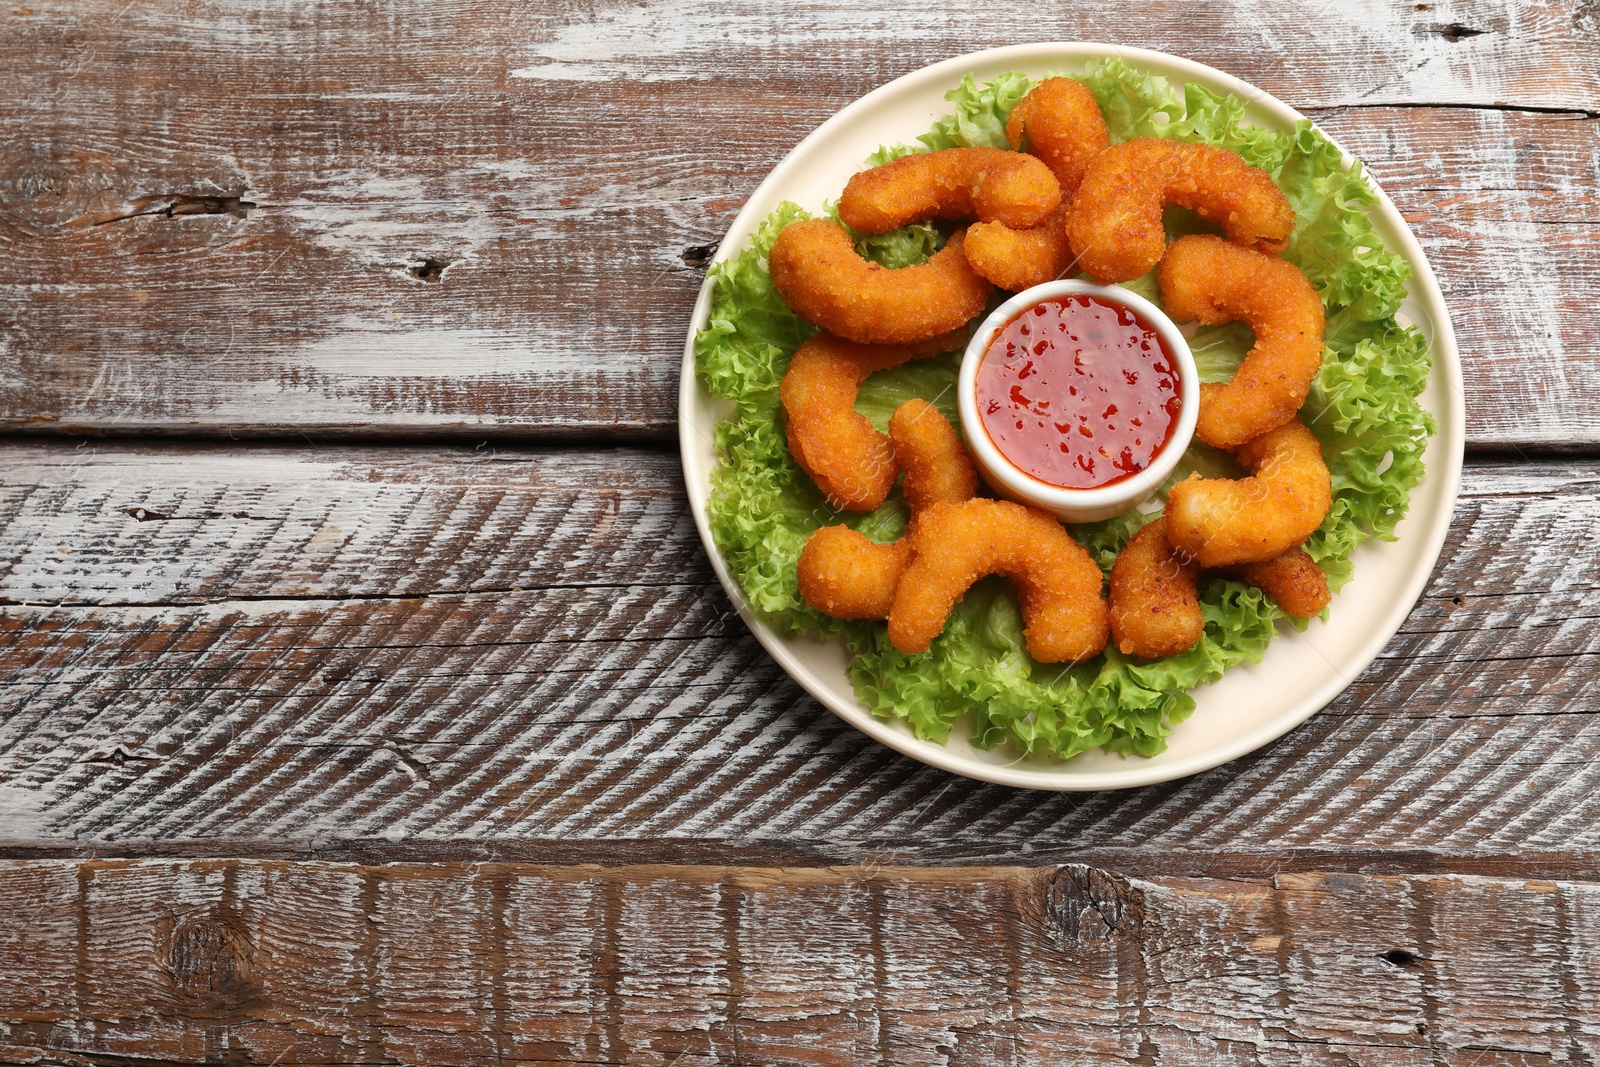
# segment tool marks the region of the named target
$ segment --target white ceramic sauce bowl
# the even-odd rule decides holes
[[[973,334],[964,353],[958,380],[958,405],[963,434],[978,471],[995,492],[1008,499],[1045,510],[1067,523],[1095,522],[1124,513],[1147,500],[1173,471],[1192,439],[1198,416],[1199,382],[1197,370],[1185,337],[1167,315],[1151,302],[1123,288],[1069,279],[1048,282],[1018,293],[994,310]],[[1039,480],[1007,459],[992,440],[977,410],[976,380],[980,365],[999,331],[1025,309],[1049,299],[1085,294],[1131,310],[1156,330],[1175,364],[1180,398],[1179,418],[1169,439],[1144,470],[1103,486],[1087,489],[1065,488]]]

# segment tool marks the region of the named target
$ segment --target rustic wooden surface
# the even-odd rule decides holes
[[[1583,3],[988,4],[980,11],[923,4],[693,0],[253,5],[236,0],[26,0],[0,11],[0,482],[0,1063],[833,1064],[1591,1064],[1600,1058],[1600,738],[1593,680],[1600,649],[1600,345],[1591,324],[1600,279],[1600,7]],[[926,63],[993,44],[1079,38],[1171,50],[1235,73],[1305,111],[1367,163],[1421,239],[1451,307],[1467,379],[1469,462],[1448,542],[1423,598],[1382,656],[1329,708],[1263,751],[1178,783],[1103,795],[1032,794],[952,778],[871,743],[808,699],[756,645],[715,583],[693,530],[672,441],[681,342],[706,260],[748,192],[800,137],[851,98]]]
[[[1257,878],[1124,878],[1090,867],[856,868],[354,864],[217,861],[19,861],[0,874],[2,890],[29,909],[33,921],[5,939],[18,989],[0,1029],[0,1057],[32,1063],[42,1047],[73,1049],[71,1062],[380,1063],[897,1064],[1196,1063],[1530,1064],[1594,1062],[1600,971],[1578,932],[1596,923],[1600,895],[1594,883],[1433,875],[1273,874]],[[441,969],[440,959],[473,959],[471,969]]]
[[[1591,400],[1600,389],[1600,343],[1589,323],[1600,271],[1600,27],[1593,5],[1303,4],[1298,17],[1272,4],[1054,5],[998,0],[976,15],[899,0],[865,14],[845,0],[769,6],[702,0],[531,5],[500,2],[332,5],[32,0],[5,13],[0,70],[0,253],[6,261],[0,317],[0,426],[75,432],[446,436],[469,441],[591,434],[626,439],[671,437],[682,340],[704,261],[749,191],[806,132],[861,93],[938,58],[1017,41],[1099,39],[1178,52],[1243,77],[1325,123],[1392,195],[1438,266],[1466,355],[1470,439],[1481,445],[1557,448],[1600,444]]]
[[[537,858],[553,846],[566,858],[685,863],[721,846],[744,849],[742,862],[861,862],[885,849],[901,861],[960,862],[1117,845],[1240,852],[1432,850],[1507,873],[1529,852],[1600,851],[1600,739],[1589,714],[1600,605],[1600,464],[1479,461],[1469,467],[1449,540],[1423,600],[1379,661],[1329,709],[1254,757],[1169,786],[1092,797],[1022,793],[954,778],[891,752],[836,720],[795,686],[755,643],[714,580],[686,509],[676,456],[643,451],[75,445],[45,441],[0,449],[9,484],[0,500],[0,626],[0,772],[30,847],[70,856],[106,845],[150,851],[278,846],[311,852],[471,845],[471,855]]]

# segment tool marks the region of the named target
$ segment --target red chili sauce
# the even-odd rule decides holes
[[[1174,433],[1181,405],[1176,365],[1156,330],[1132,310],[1087,294],[1048,299],[1021,312],[997,332],[982,360],[976,378],[977,410],[992,441],[1011,463],[1045,483],[1064,488],[1087,489],[1108,485],[1145,469]]]

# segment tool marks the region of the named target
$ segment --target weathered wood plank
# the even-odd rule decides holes
[[[0,1018],[0,1047],[9,1062],[87,1063],[131,1056],[145,1062],[743,1064],[1016,1064],[1061,1062],[1483,1064],[1587,1063],[1600,1049],[1600,972],[1594,968],[1596,883],[1311,872],[1250,879],[1130,878],[1090,867],[897,868],[571,867],[506,864],[351,864],[226,860],[197,862],[9,861],[0,865],[0,947]]]
[[[0,14],[0,122],[12,135],[0,156],[0,427],[56,432],[412,436],[507,440],[574,432],[664,438],[673,430],[678,356],[703,261],[752,187],[811,127],[867,89],[938,58],[1006,41],[1120,37],[1213,62],[1316,114],[1359,153],[1398,201],[1438,266],[1462,335],[1474,443],[1500,447],[1600,445],[1588,403],[1600,384],[1600,350],[1587,321],[1600,253],[1597,28],[1588,7],[1409,5],[1356,10],[1339,4],[1152,6],[1131,23],[1118,5],[992,5],[978,23],[896,0],[867,15],[833,0],[784,9],[681,1],[529,10],[514,4],[451,4],[263,9],[236,4],[38,4]],[[1562,115],[1409,106],[1436,103],[1579,109]]]
[[[778,862],[856,860],[879,854],[936,862],[1123,849],[1179,850],[1207,871],[1214,851],[1263,868],[1277,855],[1357,851],[1385,864],[1426,849],[1448,863],[1526,863],[1538,871],[1588,871],[1600,853],[1600,735],[1593,712],[1600,466],[1482,462],[1469,468],[1453,531],[1428,591],[1383,657],[1329,708],[1264,752],[1183,782],[1120,794],[1042,797],[972,783],[911,763],[840,724],[792,684],[748,635],[711,576],[684,505],[675,456],[641,451],[119,447],[12,442],[3,449],[0,525],[0,819],[10,849],[318,851],[407,845],[432,855],[515,854],[699,859],[727,847]]]
[[[1315,121],[1370,166],[1422,243],[1451,312],[1466,381],[1468,441],[1474,447],[1570,449],[1600,442],[1600,426],[1593,417],[1592,398],[1600,393],[1600,341],[1589,324],[1590,294],[1600,290],[1600,267],[1587,250],[1600,236],[1600,118],[1494,111],[1361,109],[1318,114]]]

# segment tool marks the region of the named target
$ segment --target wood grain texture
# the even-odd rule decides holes
[[[1011,1065],[1050,1063],[1535,1065],[1591,1062],[1600,1049],[1600,981],[1594,923],[1599,896],[1595,882],[1308,872],[1249,879],[1133,878],[1089,866],[934,869],[883,867],[793,868],[467,864],[370,866],[237,860],[200,862],[8,861],[0,869],[0,1016],[0,1052],[7,1062],[291,1063],[528,1064]]]
[[[1600,1058],[1600,737],[1592,679],[1600,646],[1600,464],[1479,457],[1429,589],[1382,657],[1331,706],[1275,745],[1209,773],[1146,790],[1075,796],[1012,792],[934,772],[863,738],[803,694],[753,641],[713,579],[690,521],[674,454],[605,444],[671,439],[682,341],[705,262],[755,183],[816,123],[878,84],[953,54],[1022,40],[1089,39],[1166,49],[1233,72],[1302,109],[1366,162],[1419,235],[1451,305],[1467,375],[1470,443],[1481,451],[1595,449],[1600,350],[1589,322],[1600,281],[1600,14],[1593,0],[1506,3],[991,3],[981,12],[896,1],[515,3],[511,0],[265,5],[229,0],[28,0],[0,12],[0,432],[457,440],[466,448],[0,441],[0,1063],[127,1063],[1034,1064],[1038,1063],[1542,1065]]]
[[[520,439],[580,434],[665,439],[673,430],[679,354],[704,262],[751,189],[797,141],[837,108],[891,78],[961,52],[1018,41],[1091,39],[1168,49],[1235,73],[1325,121],[1396,198],[1438,269],[1462,338],[1472,443],[1488,448],[1600,445],[1590,406],[1600,382],[1600,347],[1587,323],[1600,249],[1600,76],[1593,61],[1600,39],[1592,4],[1340,4],[1336,3],[1172,5],[990,3],[981,19],[897,0],[866,10],[834,0],[774,6],[689,0],[525,7],[507,2],[291,6],[53,1],[0,12],[0,122],[8,132],[0,170],[0,427],[27,431]]]
[[[1575,449],[1600,443],[1591,407],[1600,390],[1600,343],[1590,323],[1593,293],[1600,292],[1600,261],[1587,250],[1600,236],[1600,117],[1482,110],[1374,108],[1316,113],[1313,119],[1350,152],[1365,160],[1420,240],[1451,312],[1466,384],[1469,446],[1513,452],[1518,448]]]
[[[751,638],[711,576],[683,500],[676,457],[644,451],[121,446],[11,443],[0,452],[0,629],[0,813],[12,855],[249,851],[254,854],[702,861],[730,848],[749,862],[1014,862],[1021,857],[1110,856],[1138,871],[1158,857],[1168,870],[1262,869],[1338,853],[1377,865],[1436,864],[1469,871],[1585,875],[1600,857],[1600,736],[1593,716],[1600,468],[1589,462],[1472,464],[1449,540],[1426,594],[1381,658],[1328,709],[1262,752],[1182,782],[1114,794],[1056,797],[981,785],[915,764],[845,727],[791,683]]]

